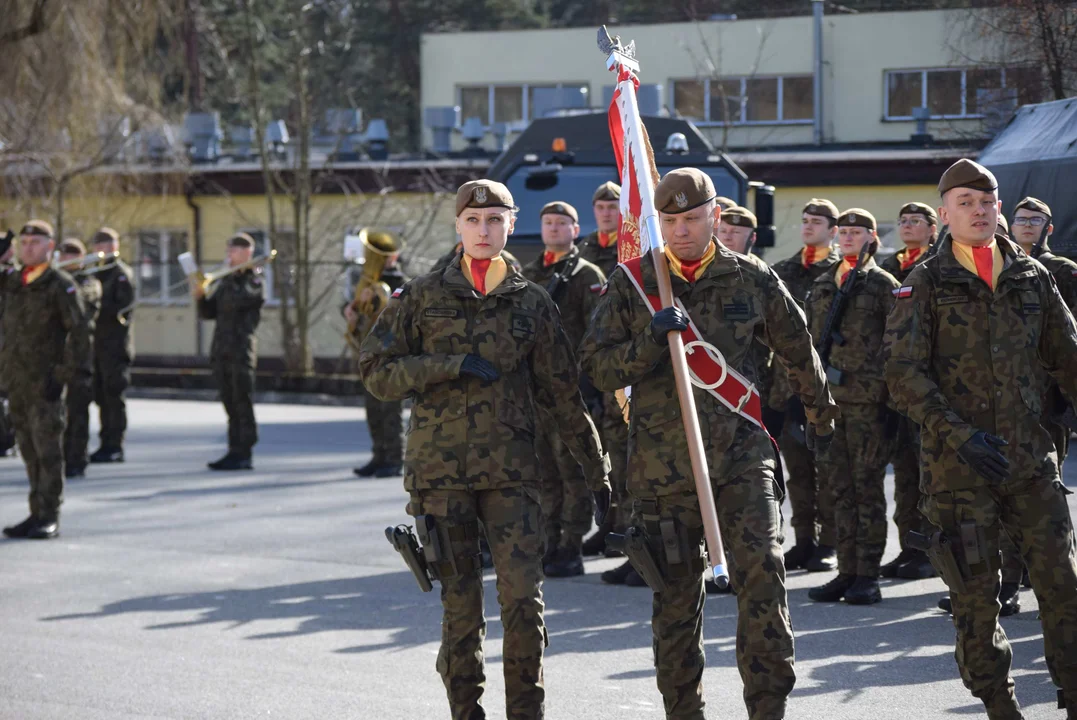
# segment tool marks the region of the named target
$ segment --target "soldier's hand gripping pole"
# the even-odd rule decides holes
[[[389,542],[401,555],[418,582],[420,589],[424,592],[430,592],[432,588],[432,578],[425,558],[419,546],[418,540],[411,527],[406,525],[399,525],[395,527],[386,527],[385,534]]]

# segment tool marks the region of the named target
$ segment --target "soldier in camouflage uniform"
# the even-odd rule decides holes
[[[88,448],[90,424],[89,409],[93,399],[92,375],[73,378],[68,384],[66,397],[67,421],[64,436],[64,465],[66,478],[83,477],[88,460]],[[86,334],[91,344],[102,297],[102,285],[92,273],[80,273],[73,276],[83,303],[84,311],[83,320]],[[70,238],[61,243],[59,250],[59,262],[76,260],[85,256],[85,247],[81,241],[75,238]],[[92,357],[88,361],[92,368]]]
[[[7,393],[0,389],[0,458],[12,455],[16,444],[16,435],[12,424]],[[15,253],[14,241],[14,233],[8,229],[0,238],[0,274],[5,274],[14,268],[12,261]],[[0,294],[0,358],[3,358],[3,321],[3,296]],[[0,378],[4,370],[0,368]]]
[[[786,570],[805,568],[811,571],[829,571],[837,567],[835,525],[832,498],[829,494],[820,492],[813,454],[806,449],[800,430],[802,419],[799,404],[789,389],[783,368],[777,367],[769,399],[764,400],[775,411],[785,411],[783,429],[779,438],[779,444],[787,472],[787,485],[792,511],[791,524],[795,534],[796,545],[785,556]],[[826,199],[811,199],[802,210],[801,234],[804,246],[797,254],[774,265],[773,270],[783,280],[794,299],[803,304],[813,282],[824,274],[832,274],[842,258],[831,247],[837,236],[838,208]]]
[[[481,702],[485,681],[483,654],[483,586],[479,550],[479,524],[485,528],[493,556],[501,614],[507,718],[515,720],[544,717],[543,654],[547,639],[543,618],[541,559],[545,542],[539,491],[542,473],[533,446],[540,410],[549,413],[582,469],[602,515],[609,509],[608,463],[579,391],[579,377],[572,347],[562,327],[556,305],[540,287],[524,279],[501,256],[516,219],[510,191],[500,183],[480,179],[463,184],[457,193],[457,230],[463,238],[464,252],[442,271],[420,276],[397,291],[361,347],[360,368],[365,387],[385,401],[413,397],[405,456],[404,485],[410,496],[408,514],[433,520],[443,559],[431,564],[440,582],[443,609],[442,640],[437,662],[454,720],[485,718]]]
[[[522,273],[525,278],[546,290],[558,308],[564,330],[572,346],[576,348],[585,333],[606,278],[596,266],[580,257],[580,252],[573,242],[579,233],[578,214],[574,207],[565,202],[550,202],[540,210],[542,238],[545,250],[542,256],[525,266]],[[582,547],[584,534],[590,529],[593,510],[591,498],[583,481],[581,468],[560,438],[555,420],[540,423],[536,437],[538,456],[553,461],[545,463],[548,476],[543,484],[542,505],[547,531],[547,551],[544,557],[544,572],[549,577],[570,577],[584,574]],[[581,387],[585,401],[595,416],[602,417],[602,397],[586,380]]]
[[[372,441],[372,458],[367,464],[352,470],[357,477],[396,477],[402,473],[403,463],[402,401],[384,402],[365,391],[364,404],[368,430]],[[400,267],[398,256],[394,254],[387,261],[380,276],[380,281],[385,283],[392,292],[403,286],[408,280]],[[353,300],[344,306],[344,314],[350,324],[356,322],[358,310]],[[373,290],[365,287],[361,292],[360,302],[370,302],[374,295]],[[378,241],[375,236],[370,242]]]
[[[919,483],[919,428],[906,417],[901,416],[891,459],[894,470],[894,521],[898,531],[900,552],[894,559],[880,567],[880,576],[887,578],[920,579],[932,577],[935,573],[925,553],[905,545],[908,531],[927,532],[929,525],[919,509],[920,494]],[[902,283],[917,265],[923,262],[926,252],[938,238],[938,224],[936,211],[928,205],[911,201],[900,208],[898,226],[904,247],[881,263],[881,267]]]
[[[991,720],[1022,718],[1010,675],[1011,649],[999,621],[999,538],[1003,531],[1013,539],[1025,561],[1039,602],[1047,665],[1071,720],[1077,716],[1077,543],[1050,433],[1041,425],[1044,398],[1052,377],[1070,400],[1077,396],[1077,328],[1049,273],[1006,239],[994,236],[1000,207],[994,175],[973,161],[960,160],[940,178],[941,220],[949,226],[950,236],[940,241],[938,252],[913,271],[900,289],[887,326],[887,383],[897,406],[921,427],[922,508],[928,519],[948,537],[955,566],[935,565],[950,587],[957,642],[956,657],[964,684],[983,702]]]
[[[192,288],[197,301],[199,316],[206,320],[216,320],[212,342],[210,360],[222,402],[228,417],[228,451],[223,457],[208,464],[209,469],[227,471],[252,469],[252,450],[258,439],[253,400],[257,359],[257,342],[256,333],[265,299],[265,289],[260,267],[233,273],[220,280],[220,286],[211,297],[206,297],[198,284]],[[229,266],[234,267],[249,262],[252,258],[255,244],[251,235],[240,233],[229,239],[227,247]]]
[[[131,375],[130,368],[134,358],[132,327],[133,314],[130,309],[135,301],[134,274],[130,267],[118,259],[114,266],[96,274],[102,286],[102,297],[94,338],[94,398],[100,409],[100,447],[89,457],[92,463],[123,462],[123,444],[127,423],[125,392],[130,384]],[[97,231],[92,239],[93,252],[119,253],[119,234],[111,228],[105,227]]]
[[[613,273],[581,348],[581,364],[601,390],[631,386],[628,490],[633,499],[633,517],[641,526],[667,587],[654,593],[652,624],[654,659],[667,718],[704,718],[702,633],[704,552],[703,525],[667,344],[669,332],[686,330],[689,318],[676,306],[652,313],[624,266]],[[672,289],[699,330],[700,338],[714,344],[727,362],[750,382],[759,377],[749,350],[759,340],[770,346],[788,371],[789,383],[803,401],[809,422],[808,437],[821,444],[830,437],[837,414],[801,311],[778,277],[758,259],[732,253],[714,241],[715,192],[711,179],[699,170],[688,168],[669,172],[656,187],[655,198],[670,268]],[[750,719],[775,720],[784,717],[786,698],[795,683],[794,652],[783,565],[777,453],[763,428],[726,407],[710,393],[696,388],[697,412],[725,545],[731,561],[738,602],[737,657]],[[648,294],[658,294],[655,267],[649,254],[628,264]]]
[[[888,395],[884,377],[882,350],[886,318],[894,302],[893,292],[900,284],[872,260],[879,246],[875,218],[865,210],[854,207],[838,217],[839,249],[844,259],[833,273],[822,274],[813,284],[805,303],[808,327],[817,344],[822,343],[828,316],[840,288],[850,281],[855,268],[861,275],[851,289],[841,322],[833,329],[843,337],[844,343],[833,342],[828,358],[830,389],[842,412],[829,450],[816,458],[820,492],[830,493],[833,502],[838,548],[838,575],[825,585],[809,590],[810,599],[833,603],[843,599],[850,604],[871,604],[882,600],[878,580],[880,563],[885,547],[887,530],[884,480],[898,417],[887,407]],[[856,268],[863,247],[868,247],[863,267]]]
[[[20,230],[19,251],[22,270],[10,269],[0,276],[0,293],[4,302],[3,333],[6,340],[0,365],[4,369],[0,380],[8,393],[20,451],[26,464],[30,485],[30,515],[23,522],[3,529],[5,536],[16,538],[48,539],[58,537],[60,507],[63,500],[63,439],[65,410],[62,397],[65,384],[89,379],[91,354],[81,297],[71,276],[50,267],[49,260],[54,247],[53,229],[46,221],[32,220]]]

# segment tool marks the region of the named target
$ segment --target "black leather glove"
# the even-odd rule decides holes
[[[58,381],[50,374],[46,382],[44,393],[45,400],[49,402],[56,402],[60,400],[62,396],[64,388],[64,385]]]
[[[805,435],[807,449],[818,454],[825,453],[832,443],[833,437],[833,431],[824,435],[817,434],[815,426],[808,422]]]
[[[993,483],[1001,483],[1009,477],[1009,462],[1002,454],[999,449],[1008,445],[1005,440],[996,436],[980,431],[962,445],[958,451],[958,456],[984,478]]]
[[[460,375],[463,376],[467,375],[475,377],[487,382],[491,382],[499,379],[500,373],[494,365],[480,356],[472,354],[467,354],[460,368]]]
[[[655,313],[650,324],[650,330],[655,341],[660,345],[668,345],[668,333],[674,331],[685,331],[688,327],[688,318],[678,307],[672,307],[664,308]]]
[[[774,409],[768,406],[764,406],[762,410],[762,418],[764,426],[772,438],[777,438],[782,434],[785,417],[785,413]]]
[[[611,506],[611,491],[608,487],[601,490],[592,492],[595,508],[594,516],[596,525],[601,526],[608,514]]]

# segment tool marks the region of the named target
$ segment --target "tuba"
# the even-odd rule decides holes
[[[349,321],[345,337],[346,342],[357,352],[363,340],[373,326],[374,322],[387,304],[390,297],[390,288],[386,283],[381,281],[381,276],[387,263],[402,250],[403,244],[401,240],[388,231],[365,228],[358,234],[364,249],[361,275],[355,288],[351,306],[356,311],[353,319]]]

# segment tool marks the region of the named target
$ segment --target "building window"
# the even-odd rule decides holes
[[[814,104],[814,87],[812,75],[807,76],[747,77],[695,80],[672,80],[673,106],[680,116],[694,120],[701,126],[732,124],[737,125],[810,124],[813,118]]]
[[[186,277],[178,261],[178,256],[187,251],[188,235],[186,230],[138,230],[136,234],[135,262],[136,294],[139,304],[182,305],[190,303],[190,296]]]
[[[582,83],[549,83],[543,84],[493,85],[459,87],[459,101],[461,122],[471,117],[478,117],[487,127],[496,123],[514,123],[531,120],[543,116],[549,111],[563,109],[586,108],[590,107],[589,85]]]
[[[980,118],[989,108],[980,106],[992,97],[998,97],[1001,90],[1014,90],[1019,104],[1039,102],[1042,94],[1042,82],[1039,70],[1035,68],[970,68],[966,69],[936,69],[889,71],[885,72],[886,98],[885,118],[889,120],[912,120],[915,108],[928,107],[933,119]]]
[[[296,234],[291,230],[278,230],[278,255],[274,261],[263,266],[266,305],[278,305],[283,297],[291,294],[290,290],[294,285],[294,278],[297,271],[295,260]],[[267,232],[261,229],[242,229],[235,231],[248,233],[255,240],[255,250],[253,255],[255,259],[268,255],[273,247]]]

